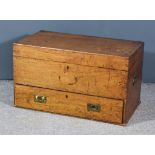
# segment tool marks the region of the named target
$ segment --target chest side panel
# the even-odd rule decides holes
[[[77,94],[66,92],[52,90],[26,86],[20,85],[15,85],[15,105],[19,107],[28,108],[38,110],[46,111],[50,112],[63,114],[68,115],[75,116],[103,121],[117,123],[122,123],[122,118],[123,102],[122,100],[118,100],[103,98],[78,94]],[[38,95],[46,97],[46,102],[42,103],[36,102],[34,98],[37,94],[38,97]],[[92,110],[88,109],[88,104],[94,104],[98,106],[100,107],[96,110],[96,111],[92,109]]]
[[[107,69],[95,67],[91,67],[64,63],[49,61],[33,59],[18,57],[14,56],[14,75],[15,83],[26,85],[34,86],[53,89],[78,93],[99,96],[120,99],[124,99],[126,98],[127,82],[127,72],[123,71]]]
[[[137,107],[140,103],[141,84],[142,80],[142,69],[143,61],[144,45],[142,45],[135,53],[130,59],[129,71],[128,80],[127,95],[127,99],[124,108],[124,123],[127,123]]]

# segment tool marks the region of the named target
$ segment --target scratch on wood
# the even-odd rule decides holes
[[[87,94],[89,92],[90,86],[89,81],[88,79],[87,90]]]
[[[107,88],[109,88],[110,78],[110,70],[108,70],[108,77]]]

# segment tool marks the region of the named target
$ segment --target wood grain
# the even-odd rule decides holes
[[[27,108],[45,111],[56,113],[64,114],[67,115],[76,116],[84,118],[93,119],[101,121],[109,121],[115,123],[122,123],[123,100],[118,100],[103,98],[90,96],[86,95],[70,93],[66,92],[52,90],[26,86],[19,85],[15,85],[15,105],[19,107]],[[96,103],[101,105],[101,110],[100,112],[96,112],[88,111],[87,108],[87,104],[90,103]],[[34,95],[43,95],[47,97],[47,102],[45,103],[38,103],[34,102]]]
[[[68,64],[56,62],[48,61],[18,57],[14,57],[14,75],[15,83],[40,87],[53,89],[78,93],[104,97],[120,99],[125,99],[127,94],[127,77],[128,73],[124,71],[104,69],[105,68],[91,67],[78,65]]]
[[[70,64],[74,64],[86,66],[94,66],[103,68],[119,70],[128,71],[128,64],[129,62],[127,57],[123,57],[112,55],[99,54],[85,53],[74,51],[65,50],[61,49],[52,49],[40,47],[36,47],[34,46],[15,43],[13,47],[14,50],[13,55],[15,56],[19,56],[29,58],[40,59],[45,60],[49,60],[57,62],[61,62]]]
[[[35,46],[48,48],[57,49],[61,49],[65,51],[65,50],[82,52],[100,54],[111,55],[115,56],[130,57],[135,51],[135,50],[141,46],[141,42],[137,41],[133,41],[118,39],[107,38],[99,37],[88,36],[62,33],[54,32],[49,32],[43,31],[45,32],[38,32],[35,34],[28,36],[21,40],[16,43],[21,44]]]

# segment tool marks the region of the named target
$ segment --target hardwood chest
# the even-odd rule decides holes
[[[119,124],[126,124],[140,102],[140,95],[142,75],[142,68],[144,44],[143,42],[96,37],[52,32],[41,31],[32,35],[28,36],[17,42],[13,46],[14,71],[15,105],[19,107],[27,108],[61,114],[74,116]]]

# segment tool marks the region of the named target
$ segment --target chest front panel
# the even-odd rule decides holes
[[[71,64],[56,62],[41,60],[25,58],[18,57],[14,57],[14,75],[16,83],[20,84],[33,86],[53,89],[71,92],[84,94],[104,97],[120,99],[125,99],[126,95],[127,85],[127,80],[128,76],[127,72],[123,71],[107,69],[96,67],[91,67]]]

